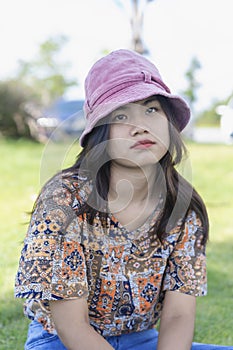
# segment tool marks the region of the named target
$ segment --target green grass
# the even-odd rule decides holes
[[[22,300],[14,300],[13,293],[14,279],[18,263],[19,257],[29,218],[28,213],[31,211],[34,200],[41,186],[48,177],[65,166],[73,163],[75,151],[75,146],[72,152],[72,146],[59,144],[55,145],[50,144],[46,146],[39,144],[23,140],[16,141],[8,140],[0,140],[0,150],[1,160],[0,171],[1,175],[0,188],[0,211],[1,215],[0,226],[1,237],[0,254],[0,350],[6,350],[10,349],[19,350],[23,349],[23,345],[26,337],[28,321],[23,315]]]
[[[0,257],[0,350],[22,350],[26,336],[28,321],[23,315],[22,300],[14,300],[13,293],[14,279],[24,236],[29,218],[27,214],[32,208],[35,197],[44,181],[61,168],[72,163],[78,150],[78,146],[61,144],[46,146],[24,140],[18,141],[0,140],[1,170],[0,195],[0,208],[1,212],[0,229],[1,234]],[[233,320],[232,316],[233,304],[233,281],[232,277],[233,237],[233,152],[232,146],[216,145],[206,145],[188,144],[191,163],[188,176],[204,199],[207,205],[211,224],[210,241],[208,245],[208,268],[209,290],[208,297],[198,298],[195,337],[195,341],[231,345],[233,344]]]
[[[197,341],[210,342],[221,344],[233,345],[233,320],[232,316],[233,304],[233,276],[232,272],[233,264],[233,181],[233,147],[222,145],[190,145],[190,155],[193,171],[193,183],[206,202],[210,219],[210,238],[207,250],[208,260],[208,296],[203,298],[198,298],[198,305],[195,338]]]

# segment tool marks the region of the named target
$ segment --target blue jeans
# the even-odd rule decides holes
[[[158,337],[158,332],[154,329],[150,329],[150,330],[117,336],[110,337],[106,337],[106,339],[111,345],[115,350],[156,350],[157,343]],[[28,337],[25,346],[25,350],[67,350],[60,340],[58,336],[47,333],[49,332],[44,331],[42,325],[36,321],[32,321],[29,327],[28,333]],[[208,344],[193,343],[191,350],[233,350],[233,346],[223,346]]]

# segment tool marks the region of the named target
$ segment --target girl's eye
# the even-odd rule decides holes
[[[123,121],[127,119],[127,116],[123,114],[118,114],[120,115],[116,115],[113,117],[113,121]]]
[[[158,108],[156,107],[151,107],[147,108],[145,113],[148,115],[154,113],[158,112]]]

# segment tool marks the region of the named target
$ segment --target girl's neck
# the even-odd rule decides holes
[[[118,164],[113,164],[111,168],[110,184],[108,198],[108,208],[113,215],[127,230],[132,231],[141,227],[148,219],[154,211],[158,204],[160,195],[160,192],[156,190],[156,183],[157,171],[156,166],[141,169],[139,168],[127,168],[118,166]]]
[[[127,168],[114,163],[111,166],[111,172],[109,188],[109,197],[108,195],[109,202],[116,203],[124,207],[130,205],[130,203],[137,203],[139,204],[149,200],[155,196],[155,192],[156,170],[156,166],[153,166],[141,168]]]

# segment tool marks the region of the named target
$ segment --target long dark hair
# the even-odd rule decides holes
[[[208,238],[209,223],[205,205],[201,197],[193,187],[175,168],[187,154],[186,148],[182,140],[170,100],[162,96],[156,96],[169,121],[170,144],[169,149],[163,158],[159,161],[160,165],[160,174],[164,181],[165,195],[164,202],[164,206],[159,219],[152,229],[152,232],[161,240],[167,236],[172,228],[176,227],[178,220],[184,221],[187,213],[190,209],[194,210],[201,221],[203,226],[203,236],[202,243],[205,244]],[[88,222],[92,225],[97,213],[100,218],[104,226],[107,218],[106,207],[109,189],[111,161],[108,156],[107,149],[107,142],[109,138],[110,123],[106,120],[101,120],[101,124],[97,125],[89,135],[82,150],[73,166],[63,171],[64,176],[68,172],[87,174],[88,181],[92,180],[93,189],[89,196],[88,201],[83,204],[77,214],[79,215],[86,214]]]

